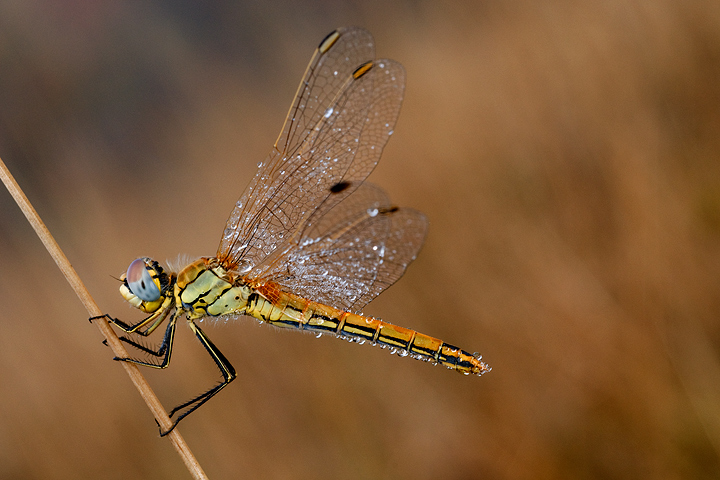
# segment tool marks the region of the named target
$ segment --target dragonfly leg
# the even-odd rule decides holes
[[[206,402],[236,378],[236,373],[234,368],[227,359],[205,334],[192,320],[188,321],[190,327],[215,362],[221,372],[223,379],[220,383],[207,391],[190,400],[175,407],[168,413],[171,418],[177,413],[182,412],[174,421],[173,425],[166,431],[161,430],[160,435],[165,436],[175,428],[179,422]]]
[[[131,358],[125,358],[115,357],[114,360],[119,361],[123,361],[153,368],[166,368],[170,362],[175,331],[177,315],[174,315],[169,322],[164,335],[163,341],[158,349],[154,350],[131,339],[125,336],[119,337],[120,340],[129,345],[150,355],[157,357],[162,357],[161,361],[157,363],[149,362]]]
[[[171,308],[162,308],[146,318],[135,324],[128,324],[119,319],[112,317],[108,314],[92,317],[88,320],[92,321],[98,319],[105,318],[111,323],[127,333],[136,333],[145,336],[149,336],[165,319],[171,310]],[[140,330],[144,327],[151,323],[151,325],[144,330]]]

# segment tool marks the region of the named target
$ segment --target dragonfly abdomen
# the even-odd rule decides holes
[[[391,324],[378,319],[348,312],[279,291],[275,288],[269,287],[267,292],[255,292],[249,296],[246,313],[260,320],[282,328],[292,328],[322,334],[330,334],[360,343],[368,342],[389,349],[392,353],[446,366],[461,373],[481,375],[490,369],[480,357],[437,339],[413,330]]]

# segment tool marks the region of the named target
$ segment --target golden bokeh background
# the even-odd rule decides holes
[[[365,346],[260,326],[252,319],[209,326],[205,330],[237,368],[238,380],[180,425],[181,432],[210,478],[306,479],[645,478],[719,478],[720,466],[720,4],[711,0],[562,1],[370,2],[95,2],[35,0],[0,4],[0,153],[103,310],[128,321],[141,318],[119,296],[115,279],[136,256],[147,255],[162,261],[214,254],[228,213],[276,137],[305,66],[319,40],[336,27],[359,24],[375,34],[378,56],[398,59],[407,69],[406,98],[396,130],[371,180],[387,190],[395,202],[425,211],[430,220],[430,234],[421,254],[400,282],[367,307],[365,312],[482,353],[494,370],[482,378],[471,378]],[[159,438],[152,417],[74,295],[5,189],[0,192],[0,478],[188,478],[188,474],[167,440]],[[170,369],[144,372],[168,409],[219,379],[212,362],[187,329],[181,327]]]

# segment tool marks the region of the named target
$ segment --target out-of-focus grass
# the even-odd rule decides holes
[[[428,242],[406,276],[365,311],[482,353],[495,370],[481,379],[464,377],[368,347],[259,327],[251,320],[207,327],[207,332],[236,366],[240,379],[180,425],[184,436],[211,478],[290,478],[714,478],[720,475],[719,365],[720,272],[720,8],[711,1],[663,2],[454,3],[342,3],[196,6],[158,1],[145,6],[39,1],[0,6],[0,153],[104,310],[125,319],[139,318],[118,296],[115,276],[140,254],[160,259],[214,254],[227,214],[277,135],[303,69],[318,41],[336,26],[357,24],[374,33],[379,56],[400,60],[409,73],[405,104],[393,137],[373,178],[399,203],[425,211],[432,223]],[[0,478],[172,478],[187,474],[169,445],[158,437],[153,421],[46,253],[7,194],[0,193],[0,403]],[[216,374],[212,362],[187,332],[181,329],[170,370],[146,373],[168,408],[210,385]]]

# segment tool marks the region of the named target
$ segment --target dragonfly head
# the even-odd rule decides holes
[[[152,313],[158,310],[163,304],[168,294],[169,288],[171,283],[170,279],[158,262],[146,257],[142,257],[133,261],[128,268],[127,272],[120,276],[122,283],[119,290],[124,299],[132,305],[146,313]]]

